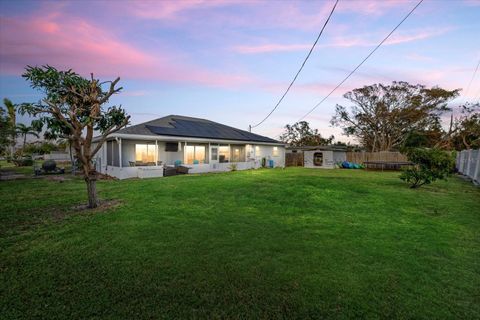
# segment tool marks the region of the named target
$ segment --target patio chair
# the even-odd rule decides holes
[[[172,176],[177,174],[177,169],[175,167],[165,166],[164,169],[164,176]]]
[[[190,168],[185,166],[178,166],[177,168],[176,166],[176,170],[177,174],[188,174]]]

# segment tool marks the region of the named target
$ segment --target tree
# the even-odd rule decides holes
[[[0,107],[0,154],[4,153],[8,150],[11,145],[11,131],[10,120],[8,116],[7,117],[7,113],[3,107]]]
[[[450,153],[438,149],[416,148],[408,150],[407,154],[409,161],[413,162],[414,166],[403,171],[399,178],[410,184],[410,188],[418,188],[423,185],[431,183],[438,179],[445,179],[453,170],[456,162]]]
[[[451,136],[452,144],[453,148],[457,150],[469,149],[476,148],[480,148],[480,103],[474,104],[467,104],[460,106],[460,116],[455,119]]]
[[[447,102],[459,95],[459,89],[450,91],[438,87],[428,88],[422,85],[412,85],[406,82],[394,82],[390,85],[376,84],[355,89],[343,96],[354,104],[349,108],[340,105],[336,105],[336,112],[331,121],[332,125],[342,127],[344,132],[348,136],[354,136],[370,151],[384,151],[401,148],[410,133],[415,131],[424,132],[434,132],[441,127],[440,117],[444,112],[448,111]]]
[[[13,104],[11,100],[4,98],[3,102],[7,110],[8,116],[9,127],[10,137],[10,156],[13,156],[14,147],[16,143],[17,133],[15,129],[16,129],[16,113],[17,105]]]
[[[281,141],[286,143],[292,146],[305,146],[326,145],[331,144],[334,138],[333,135],[328,138],[323,138],[317,129],[311,129],[309,123],[305,121],[301,121],[289,126],[288,123],[285,127],[285,131],[280,137]]]
[[[82,77],[71,70],[61,71],[49,65],[41,67],[27,67],[23,77],[30,82],[31,87],[42,91],[45,95],[44,99],[37,103],[23,103],[20,108],[21,112],[40,117],[40,121],[46,124],[50,132],[68,139],[72,142],[76,157],[83,170],[84,179],[87,185],[88,203],[88,208],[94,208],[98,206],[98,200],[96,187],[97,173],[93,164],[94,157],[106,140],[108,136],[126,126],[130,118],[121,106],[112,106],[105,110],[104,106],[113,95],[121,91],[122,87],[116,87],[121,78],[111,81],[101,82],[92,75],[89,79]],[[100,133],[98,141],[95,146],[91,143],[96,130]]]
[[[23,137],[23,143],[22,148],[24,148],[26,143],[26,139],[28,135],[32,135],[38,138],[39,138],[39,130],[32,125],[28,126],[27,126],[24,124],[21,123],[17,125],[16,128],[15,132],[22,137]]]

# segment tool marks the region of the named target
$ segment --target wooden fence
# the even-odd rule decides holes
[[[388,152],[347,152],[346,157],[347,161],[355,163],[362,164],[367,161],[391,162],[408,162],[407,157],[399,152]]]
[[[297,166],[303,167],[304,165],[304,159],[303,152],[300,152],[296,153],[286,153],[285,156],[285,164],[287,167],[292,166],[299,167]]]

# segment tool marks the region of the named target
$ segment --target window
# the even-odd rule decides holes
[[[153,144],[136,144],[135,147],[135,161],[144,163],[155,162],[155,158],[156,146]]]
[[[178,143],[172,142],[174,143],[168,142],[167,142],[165,147],[165,151],[168,152],[177,152],[178,150]]]
[[[230,148],[227,146],[220,146],[219,149],[219,162],[222,163],[229,162],[230,158]]]
[[[273,147],[273,156],[276,157],[279,155],[278,148],[279,147]]]
[[[319,152],[315,152],[317,153],[314,153],[313,161],[315,166],[322,166],[323,164],[323,153]]]
[[[231,162],[244,162],[245,160],[245,146],[243,145],[232,145],[231,148]]]
[[[196,164],[205,163],[205,157],[206,153],[205,150],[205,146],[195,146],[187,145],[185,148],[185,163],[188,164]]]

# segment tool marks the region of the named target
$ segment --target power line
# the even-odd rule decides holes
[[[250,125],[249,128],[250,130],[260,125],[269,118],[272,113],[276,110],[287,94],[301,72],[319,40],[335,9],[339,1],[340,0],[336,0],[336,1],[328,17],[320,31],[316,39],[298,71],[286,90],[279,100],[275,106],[265,118],[258,123],[254,125]]]
[[[373,54],[401,25],[417,8],[424,0],[420,0],[412,10],[406,15],[388,35],[369,53],[342,81],[325,97],[319,102],[309,111],[298,120],[297,122],[302,120],[310,114],[327,99],[344,83],[370,58]]]
[[[464,95],[465,97],[467,96],[472,83],[475,77],[480,65],[480,59],[479,62],[477,64],[473,74],[468,85]]]

